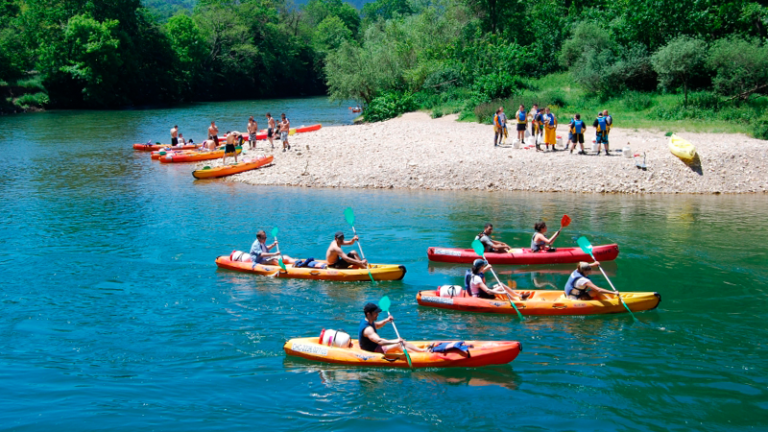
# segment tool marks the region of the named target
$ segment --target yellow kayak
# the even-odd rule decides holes
[[[329,268],[325,269],[307,268],[296,268],[291,264],[286,264],[286,270],[282,270],[279,266],[262,264],[255,265],[251,262],[234,261],[228,256],[220,256],[215,260],[218,267],[230,270],[280,278],[308,279],[340,281],[368,281],[372,277],[376,281],[395,280],[402,280],[406,272],[406,268],[401,265],[377,264],[369,264],[369,269],[337,269]]]
[[[671,135],[669,143],[670,152],[685,162],[689,163],[693,161],[696,154],[696,150],[695,146],[686,140],[675,135]]]

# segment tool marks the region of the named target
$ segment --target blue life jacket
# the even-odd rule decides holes
[[[550,113],[551,114],[545,114],[543,117],[545,118],[545,122],[548,127],[554,127],[555,120],[554,115]]]
[[[576,296],[580,296],[588,291],[582,288],[582,289],[577,288],[573,287],[576,280],[583,277],[589,279],[586,275],[585,277],[577,268],[570,276],[566,284],[565,289],[565,295],[568,296],[572,295]]]
[[[597,132],[603,132],[607,131],[607,121],[605,117],[598,117],[597,119],[598,125]]]
[[[521,123],[526,123],[526,112],[524,111],[520,111],[518,114],[518,122]]]
[[[583,133],[584,127],[584,122],[581,120],[576,120],[574,119],[572,123],[572,129],[573,133],[578,134],[579,134]]]
[[[373,342],[364,335],[364,331],[369,327],[373,328],[374,332],[378,334],[376,328],[374,324],[370,324],[366,319],[363,319],[360,324],[359,329],[358,340],[360,348],[366,351],[375,352],[379,345]]]

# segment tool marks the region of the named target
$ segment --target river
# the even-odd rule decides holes
[[[201,139],[210,120],[216,119],[222,131],[243,127],[248,115],[288,113],[294,124],[349,124],[354,114],[320,99],[198,104],[180,108],[122,111],[67,111],[1,117],[0,160],[5,170],[0,180],[0,304],[0,429],[25,431],[250,430],[263,424],[277,430],[470,430],[767,430],[768,426],[767,286],[768,200],[767,196],[645,196],[352,190],[257,187],[222,181],[193,181],[190,165],[160,165],[130,148],[133,142],[167,141],[168,129],[177,123],[186,137]],[[427,246],[465,246],[487,220],[495,224],[495,237],[515,245],[527,245],[533,223],[542,217],[555,227],[564,212],[574,219],[557,244],[567,247],[583,234],[595,244],[620,243],[621,255],[605,266],[618,290],[658,291],[663,299],[657,310],[637,314],[637,322],[627,315],[558,318],[479,315],[420,308],[415,303],[416,291],[462,281],[463,267],[428,263]],[[363,304],[388,294],[402,336],[410,340],[454,338],[520,340],[525,350],[511,365],[460,370],[369,370],[319,364],[286,357],[282,347],[286,339],[316,335],[325,327],[355,333]],[[348,230],[342,209],[353,206],[366,255],[371,261],[404,264],[408,271],[403,281],[376,284],[278,280],[217,270],[213,259],[234,250],[248,250],[257,230],[279,227],[281,249],[289,255],[322,257],[334,231]],[[500,267],[496,269],[522,287],[562,287],[572,266]],[[381,335],[395,337],[388,326]]]

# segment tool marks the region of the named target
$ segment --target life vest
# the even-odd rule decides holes
[[[467,291],[470,296],[472,295],[470,287],[470,282],[472,278],[473,274],[471,268],[470,270],[466,270],[464,280],[464,287]],[[485,273],[481,272],[477,274],[482,278],[484,278],[484,274]]]
[[[495,127],[499,128],[501,127],[500,120],[498,114],[496,114],[495,113],[493,122]]]
[[[606,118],[601,116],[597,118],[598,125],[597,128],[597,132],[606,132],[608,129],[608,123],[606,119]]]
[[[379,345],[375,343],[365,336],[364,333],[367,327],[372,327],[374,332],[378,334],[375,324],[371,324],[365,319],[363,319],[360,324],[359,329],[358,340],[360,348],[363,350],[371,352],[375,352]]]
[[[551,114],[547,114],[543,115],[544,121],[544,122],[548,128],[554,128],[555,126],[555,119],[554,115],[550,113]]]
[[[613,122],[612,116],[608,115],[609,116],[605,116],[607,124],[607,129],[605,130],[609,133],[612,127],[612,120]]]
[[[565,296],[575,296],[579,297],[586,293],[587,289],[585,288],[577,288],[573,285],[578,279],[583,278],[589,279],[588,277],[579,272],[579,270],[575,270],[570,276],[566,284],[565,289]]]
[[[535,232],[532,237],[531,244],[531,248],[532,252],[537,252],[543,249],[544,246],[546,246],[546,243],[542,241],[536,242],[535,239],[537,233],[539,232]]]
[[[518,119],[518,124],[525,124],[527,123],[527,119],[526,112],[524,111],[518,111],[517,117]]]
[[[579,134],[583,133],[584,127],[584,123],[582,120],[578,120],[574,119],[571,123],[571,132],[575,134]]]

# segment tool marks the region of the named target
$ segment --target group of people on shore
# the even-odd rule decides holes
[[[512,119],[516,123],[517,139],[521,144],[525,141],[527,130],[530,123],[530,136],[534,143],[537,151],[544,151],[541,146],[545,145],[545,150],[557,151],[556,146],[557,140],[556,129],[558,125],[558,119],[547,106],[541,111],[536,103],[528,112],[522,103]],[[609,155],[609,134],[614,120],[607,110],[598,113],[592,125],[595,129],[595,142],[598,146],[597,154],[600,155],[602,148],[606,149],[604,154]],[[569,135],[566,147],[572,154],[578,144],[580,148],[578,154],[583,155],[587,154],[584,148],[584,137],[587,127],[586,121],[582,120],[580,113],[576,113],[569,122]],[[493,118],[494,134],[494,147],[499,146],[508,137],[507,126],[507,118],[503,107],[499,107],[496,111]]]

